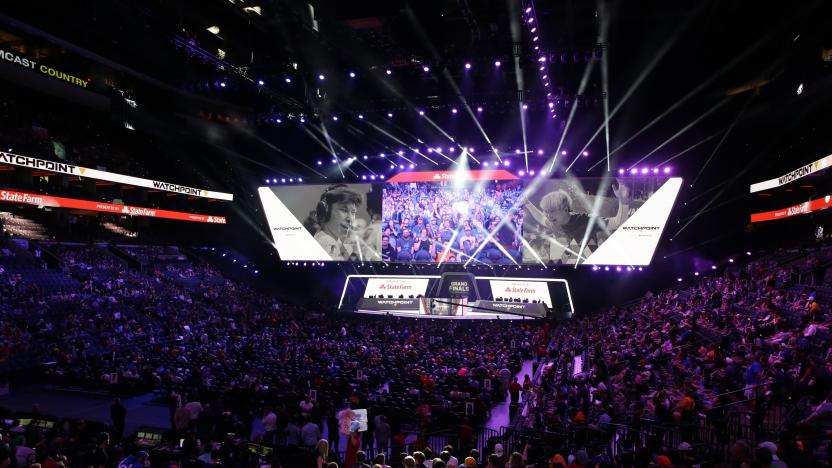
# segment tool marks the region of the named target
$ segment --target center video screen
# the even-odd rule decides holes
[[[518,201],[523,191],[521,181],[477,181],[470,184],[458,185],[448,182],[415,182],[386,184],[382,193],[382,258],[386,261],[429,263],[455,263],[510,264],[522,262],[522,244],[523,210]]]
[[[481,264],[490,265],[510,264],[553,265],[649,265],[681,186],[682,179],[657,176],[524,180],[515,177],[496,180],[462,177],[457,180],[445,173],[408,173],[410,181],[369,184],[294,185],[259,187],[259,193],[275,246],[282,261],[324,261]]]

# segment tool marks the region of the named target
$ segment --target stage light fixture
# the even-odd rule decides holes
[[[533,176],[535,175],[535,171],[534,170],[530,170],[529,173],[529,175]]]
[[[424,116],[425,112],[423,110],[419,110],[418,113],[420,116]]]
[[[647,169],[646,167],[641,169],[641,174],[647,174],[649,172],[648,167]]]
[[[414,164],[410,164],[409,167],[409,169],[414,169],[415,167],[415,165]]]
[[[303,179],[302,178],[298,178],[297,181],[302,183],[303,181]]]
[[[634,175],[638,173],[638,170],[636,168],[632,168],[630,171],[631,174]]]
[[[423,66],[423,72],[427,73],[428,72],[430,71],[430,67],[426,66]]]
[[[258,85],[262,86],[266,83],[262,80],[258,80]]]
[[[349,75],[350,78],[355,78],[356,76],[355,72],[350,72]]]
[[[380,179],[384,179],[386,177],[382,174],[381,174],[377,177]]]
[[[286,181],[286,179],[285,178],[281,178],[281,183],[285,183]]]
[[[483,109],[482,107],[477,107],[477,109],[476,109],[478,113],[480,113],[484,110]]]
[[[398,157],[399,156],[403,156],[404,152],[404,151],[401,150],[397,152]]]
[[[442,148],[440,147],[436,147],[434,150],[435,152],[440,153],[442,152]]]
[[[325,79],[325,75],[321,74],[319,74],[318,77],[319,80],[322,81]]]
[[[712,270],[716,270],[717,269],[716,265],[712,265],[711,268]]]
[[[523,110],[527,110],[528,109],[528,105],[527,104],[523,104],[522,107]]]
[[[433,148],[429,148],[431,147],[427,148],[427,153],[432,153],[434,152]]]
[[[638,267],[638,271],[643,271],[643,268],[642,267]]]
[[[671,172],[671,168],[669,167],[665,167],[663,171],[665,174],[669,174]]]
[[[529,17],[527,21],[530,24],[534,22],[534,18],[533,17]]]
[[[622,168],[621,167],[618,171],[619,176],[620,175],[623,175],[625,172],[626,171]]]
[[[387,114],[388,118],[392,118],[393,117],[393,113],[392,112],[388,112]]]
[[[481,164],[485,167],[489,167],[489,163],[490,162],[486,161]]]
[[[525,171],[523,170],[521,170],[517,173],[521,176],[524,176],[525,175]]]
[[[318,160],[317,163],[318,166],[321,166],[323,164],[321,160]]]
[[[458,110],[456,108],[452,108],[452,114],[457,114]]]
[[[333,158],[331,161],[332,164],[336,164],[337,163],[337,159]]]
[[[683,279],[680,277],[678,279],[677,277],[677,282],[682,282]]]
[[[376,176],[375,175],[371,175],[370,178],[371,180],[375,180],[376,178]]]
[[[538,155],[542,155],[544,154],[544,150],[542,149],[538,149],[537,152]]]
[[[509,167],[510,165],[510,160],[505,160],[503,163],[503,164],[505,167]]]
[[[498,68],[501,67],[501,61],[498,60],[494,62],[494,66]]]
[[[583,151],[582,154],[582,156],[586,156],[585,157],[589,155],[588,151]]]
[[[532,27],[530,30],[531,33],[535,33],[537,29],[536,27]]]
[[[366,175],[362,175],[361,178],[362,180],[366,180],[367,178],[367,176]]]
[[[609,266],[605,266],[604,269],[605,271],[609,271]]]
[[[403,170],[405,167],[403,164],[401,164],[398,166],[400,167],[398,168]]]
[[[226,87],[226,83],[224,82],[220,82],[219,85],[220,87],[224,88]]]
[[[385,72],[387,76],[388,74],[388,76],[392,74],[392,71],[390,69],[386,69]]]
[[[699,276],[699,272],[697,271],[698,272],[694,272],[694,276]]]
[[[733,258],[729,258],[729,263],[734,263],[734,259]]]
[[[746,254],[747,256],[751,256],[751,252],[749,251],[747,251]]]
[[[368,160],[368,155],[363,155],[362,158],[364,160]]]
[[[562,150],[561,153],[561,155],[565,155],[563,156],[567,155],[567,151],[566,150]]]
[[[290,77],[285,77],[284,79],[285,83],[289,84],[290,82],[291,84],[292,80]]]
[[[531,12],[532,8],[531,7],[527,7],[525,10],[525,14],[526,12],[527,14]]]
[[[380,153],[379,156],[381,158],[385,158],[386,156],[386,154],[384,153]]]
[[[338,121],[338,117],[337,116],[333,116],[332,119],[334,121]]]
[[[362,119],[363,121],[364,117],[363,114],[359,114],[358,117],[358,119]]]
[[[469,153],[474,153],[474,151],[475,151],[473,147],[468,147],[467,150]]]
[[[798,95],[800,95],[803,93],[804,87],[803,83],[800,83],[796,91],[797,96]]]
[[[538,36],[534,36],[532,40],[534,41],[532,42],[534,42],[538,41],[539,37]]]

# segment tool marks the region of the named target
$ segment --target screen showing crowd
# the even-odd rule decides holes
[[[550,265],[584,263],[591,264],[644,265],[649,264],[682,180],[645,176],[641,178],[573,179],[547,179],[534,184],[521,180],[490,180],[461,183],[446,181],[260,187],[259,194],[281,260],[428,263],[460,263],[468,265],[531,264]]]
[[[522,242],[523,210],[519,200],[524,188],[519,181],[484,181],[455,188],[450,182],[419,182],[386,184],[383,190],[381,256],[384,261],[419,262],[505,264],[520,263],[522,259]]]

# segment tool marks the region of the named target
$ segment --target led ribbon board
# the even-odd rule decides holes
[[[233,201],[233,194],[213,191],[131,176],[93,169],[62,162],[50,161],[22,155],[0,151],[0,164],[6,164],[34,169],[99,180],[182,194],[205,198]]]
[[[804,166],[798,168],[780,177],[753,184],[750,187],[750,193],[776,188],[787,184],[791,182],[807,176],[817,171],[823,170],[832,165],[832,154]]]
[[[816,199],[782,209],[765,212],[755,213],[751,215],[751,222],[753,223],[787,218],[823,210],[832,207],[832,196],[826,195],[825,197]]]
[[[0,202],[14,203],[61,208],[69,208],[134,216],[138,216],[217,224],[226,224],[226,217],[220,216],[206,215],[156,209],[101,202],[51,196],[1,189],[0,194]]]

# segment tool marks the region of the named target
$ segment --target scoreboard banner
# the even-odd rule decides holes
[[[540,301],[551,308],[552,304],[547,282],[543,281],[537,281],[515,280],[509,278],[505,280],[490,280],[490,285],[493,299],[502,298],[507,301],[515,299],[530,301]]]
[[[50,161],[12,153],[0,151],[0,163],[75,176],[129,185],[151,189],[188,195],[204,198],[233,201],[233,194],[202,189],[176,184],[114,173],[80,166],[63,162]]]
[[[781,209],[765,212],[755,213],[751,214],[751,222],[753,223],[787,218],[823,210],[832,207],[832,198],[829,194],[824,197],[812,200],[796,205]]]
[[[380,295],[387,297],[392,296],[397,298],[401,295],[407,297],[424,296],[427,290],[429,278],[417,277],[392,277],[386,276],[368,278],[364,296],[366,298],[377,297]]]
[[[227,224],[225,216],[217,216],[156,209],[93,201],[52,196],[0,189],[0,202],[26,204],[30,205],[77,209],[125,215],[170,219],[184,221],[218,224]]]
[[[832,165],[832,154],[794,170],[777,178],[776,178],[753,184],[750,187],[750,193],[776,188],[812,174],[815,172],[826,169]]]

